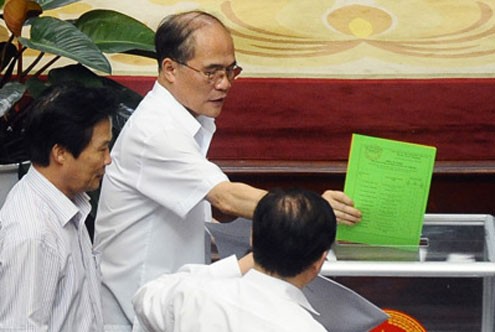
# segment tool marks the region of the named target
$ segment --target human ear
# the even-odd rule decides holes
[[[50,155],[51,156],[51,160],[58,164],[61,164],[65,163],[67,150],[63,147],[58,144],[56,144],[52,147]]]
[[[314,265],[316,274],[318,274],[320,271],[325,261],[328,254],[328,250],[327,250],[323,252],[320,258],[316,261]]]
[[[164,58],[161,64],[161,76],[166,80],[171,83],[175,82],[176,76],[175,78],[176,72],[176,62],[169,58]]]

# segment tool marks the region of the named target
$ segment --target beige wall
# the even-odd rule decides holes
[[[232,30],[236,44],[238,61],[245,69],[243,76],[266,77],[378,78],[399,77],[495,77],[495,0],[468,1],[464,0],[339,0],[335,1],[313,0],[214,0],[192,1],[150,0],[85,0],[56,11],[63,18],[77,17],[81,13],[94,8],[107,8],[121,11],[138,19],[155,29],[161,19],[168,14],[191,9],[203,9],[218,15]],[[110,57],[115,74],[154,75],[157,67],[153,61],[115,55]]]

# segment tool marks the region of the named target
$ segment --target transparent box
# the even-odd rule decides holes
[[[441,331],[449,332],[464,331],[474,331],[493,332],[495,319],[495,232],[494,217],[490,215],[436,214],[425,214],[420,246],[403,248],[371,246],[354,244],[336,244],[323,266],[321,273],[349,287],[365,297],[381,308],[401,311],[415,318],[430,332]]]

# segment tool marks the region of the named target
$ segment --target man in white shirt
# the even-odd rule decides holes
[[[232,256],[208,266],[204,265],[186,265],[176,274],[165,274],[143,286],[134,297],[134,308],[143,326],[147,331],[180,332],[209,332],[294,331],[327,331],[311,316],[317,314],[302,292],[302,288],[316,277],[335,238],[336,226],[335,216],[328,202],[317,194],[309,191],[295,189],[287,191],[272,191],[261,199],[254,213],[252,231],[252,243],[253,253],[242,258],[239,262]]]
[[[111,116],[117,109],[117,103],[105,90],[85,88],[78,86],[60,86],[50,88],[31,108],[26,134],[32,165],[27,174],[12,188],[0,212],[0,331],[103,331],[99,273],[95,257],[92,252],[91,241],[84,222],[91,208],[89,197],[85,192],[96,190],[99,186],[106,166],[111,162],[109,147],[112,136]]]
[[[215,128],[214,120],[221,112],[224,101],[234,80],[242,72],[235,59],[233,40],[228,30],[218,19],[204,12],[193,11],[167,17],[159,26],[155,38],[159,69],[158,77],[153,88],[145,97],[125,125],[112,149],[113,164],[109,167],[103,180],[95,227],[95,250],[102,252],[103,287],[102,292],[105,324],[108,330],[130,331],[133,325],[137,326],[131,300],[136,290],[146,282],[164,273],[172,273],[186,263],[204,263],[205,252],[204,233],[204,222],[211,220],[211,204],[227,215],[251,218],[256,204],[266,192],[243,183],[231,182],[218,166],[210,162],[206,157]],[[327,191],[323,195],[332,205],[339,221],[352,224],[360,220],[360,212],[353,207],[350,198],[340,191]]]

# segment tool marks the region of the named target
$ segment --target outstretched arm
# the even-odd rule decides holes
[[[226,181],[220,183],[211,189],[206,198],[211,204],[223,213],[234,216],[247,218],[248,219],[252,219],[255,208],[261,198],[267,193],[265,190],[259,189],[243,183],[230,182]]]
[[[252,219],[255,208],[259,200],[268,192],[243,183],[238,183],[225,181],[218,184],[207,194],[207,200],[215,207],[225,214]],[[354,225],[361,220],[361,212],[354,207],[354,203],[346,194],[341,191],[327,190],[322,195],[331,205],[337,218],[339,224]]]

